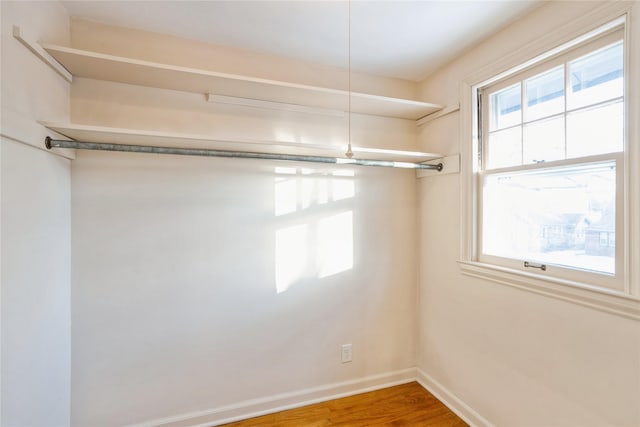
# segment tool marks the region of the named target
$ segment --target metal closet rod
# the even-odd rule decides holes
[[[176,147],[164,147],[122,144],[101,143],[65,140],[57,140],[47,136],[45,140],[46,149],[57,148],[66,148],[88,150],[160,154],[235,158],[277,160],[334,164],[349,164],[354,165],[431,170],[442,171],[443,163],[433,164],[427,164],[378,160],[356,159],[316,156],[281,154],[205,149],[182,148]]]

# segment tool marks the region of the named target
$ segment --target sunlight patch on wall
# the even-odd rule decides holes
[[[331,180],[331,185],[333,201],[341,200],[353,197],[355,194],[355,188],[354,181],[350,179],[345,179],[335,178]],[[355,173],[351,170],[345,170],[343,171],[335,171],[332,175],[336,177],[353,177]]]
[[[296,168],[278,167],[276,171],[274,198],[275,207],[274,212],[276,216],[284,215],[309,208],[315,205],[323,205],[333,201],[344,200],[355,196],[355,185],[353,179],[355,174],[353,170],[341,170],[332,172],[328,174],[324,173],[320,174],[313,170],[303,168],[298,172]]]
[[[296,170],[295,168],[290,168],[278,167],[276,169],[276,173],[282,175],[275,178],[275,215],[278,216],[297,211],[297,186],[295,178]],[[294,179],[289,178],[287,175],[293,175]]]
[[[319,278],[330,276],[353,268],[353,215],[351,211],[343,213],[320,220],[318,224],[318,246],[317,261],[319,269],[318,274]]]
[[[303,277],[307,268],[308,260],[307,248],[308,234],[308,229],[307,225],[299,225],[282,229],[276,232],[275,246],[276,260],[275,272],[277,293],[285,292],[294,283]]]
[[[324,278],[352,269],[354,261],[353,213],[347,200],[355,196],[354,170],[337,170],[332,171],[290,167],[277,167],[274,183],[274,213],[285,225],[275,231],[275,275],[276,289],[278,293],[288,290],[292,285],[305,279]]]

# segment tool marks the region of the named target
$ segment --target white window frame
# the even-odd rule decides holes
[[[492,281],[640,320],[640,268],[638,260],[640,256],[640,173],[629,165],[640,165],[639,128],[630,118],[638,117],[639,107],[637,99],[640,61],[630,55],[632,41],[629,24],[632,5],[623,3],[611,3],[598,8],[541,39],[535,41],[491,64],[465,79],[461,85],[461,249],[459,265],[464,274]],[[624,208],[621,212],[624,234],[617,237],[617,243],[621,248],[621,279],[620,290],[607,289],[581,279],[579,275],[569,278],[529,271],[518,268],[492,263],[486,258],[480,259],[478,249],[479,217],[480,213],[478,147],[478,90],[548,60],[556,55],[608,32],[623,24],[625,57],[624,67],[625,85],[625,155],[615,159],[623,164],[624,171],[621,184]],[[631,71],[636,73],[634,81]]]
[[[612,160],[616,164],[615,227],[616,233],[619,237],[615,252],[615,275],[610,275],[546,263],[543,275],[564,279],[580,283],[587,283],[597,287],[625,291],[624,250],[626,240],[624,230],[624,175],[625,171],[624,152],[612,152],[575,159],[571,158],[540,163],[480,170],[478,174],[478,227],[477,234],[479,247],[482,246],[483,232],[480,226],[483,222],[483,193],[480,189],[487,176],[509,172],[539,171],[545,169],[584,164],[594,164]],[[545,60],[526,70],[492,84],[482,86],[478,88],[484,94],[496,92],[520,82],[524,86],[525,80],[572,61],[624,38],[623,30],[619,26],[567,50],[556,57]],[[485,254],[478,247],[477,252],[477,261],[515,269],[524,269],[523,261],[535,262],[535,260],[521,260],[513,258],[507,258]],[[488,135],[489,119],[488,114],[484,114],[482,128],[484,132],[483,138]],[[482,113],[487,113],[488,96],[484,95]],[[564,110],[554,116],[567,115],[570,110]],[[568,83],[568,75],[565,75],[565,90]],[[486,145],[482,154],[486,158]],[[524,120],[519,126],[525,126]],[[580,109],[592,108],[587,106]],[[523,108],[526,108],[522,99]]]

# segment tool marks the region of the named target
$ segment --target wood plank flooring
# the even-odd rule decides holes
[[[224,427],[265,427],[269,426],[288,427],[360,426],[431,426],[456,427],[468,425],[416,382],[406,384],[298,408],[228,424]]]

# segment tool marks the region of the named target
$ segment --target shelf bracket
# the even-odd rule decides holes
[[[459,111],[460,107],[459,103],[451,105],[431,114],[425,116],[415,121],[417,126],[421,126],[431,121],[439,118],[454,112]]]
[[[58,74],[68,82],[72,84],[73,77],[59,62],[50,55],[36,42],[32,41],[29,37],[25,35],[19,26],[15,25],[13,27],[13,36],[23,45]]]

